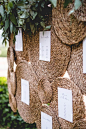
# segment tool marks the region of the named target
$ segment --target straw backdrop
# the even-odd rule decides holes
[[[29,61],[28,49],[27,42],[27,36],[26,31],[22,31],[23,41],[23,51],[15,51],[15,45],[14,48],[15,58],[15,62],[17,65],[20,61],[21,63],[21,60],[24,60]]]
[[[81,119],[75,123],[74,128],[75,129],[86,129],[86,117],[85,119]]]
[[[50,115],[52,118],[52,129],[59,129],[60,125],[60,124],[57,117],[56,116],[56,115],[53,111],[49,106],[45,105],[44,107],[43,105],[41,111],[45,113],[48,115]],[[36,123],[37,129],[41,129],[41,112],[40,113],[39,111],[40,115],[36,121]],[[46,124],[45,122],[44,124]]]
[[[85,117],[85,108],[83,100],[83,96],[82,96],[81,92],[77,86],[78,85],[76,85],[70,80],[66,78],[60,78],[62,77],[58,78],[54,81],[53,80],[52,87],[52,92],[53,96],[51,101],[50,106],[57,115],[58,117],[58,87],[63,88],[70,90],[72,90],[72,95],[73,109],[73,123],[67,121],[59,117],[59,121],[61,125],[62,128],[66,129],[66,128],[70,129],[73,128],[74,124],[76,121]]]
[[[71,80],[80,88],[83,94],[86,94],[86,74],[84,73],[83,72],[83,43],[82,41],[79,45],[73,46],[72,45],[72,50],[70,62],[69,61],[68,69],[67,70]]]
[[[73,15],[68,16],[69,12],[72,8],[69,7],[65,8],[64,7],[64,0],[58,0],[57,3],[57,7],[52,10],[52,24],[53,24],[56,35],[59,37],[63,44],[64,43],[70,45],[78,43],[85,38],[86,34],[86,23],[78,21]],[[85,13],[86,15],[86,10]]]
[[[16,98],[14,97],[12,93],[10,94],[9,95],[9,103],[11,108],[13,112],[16,112],[17,110]]]
[[[27,42],[30,53],[29,61],[31,62],[33,69],[35,72],[38,78],[41,79],[43,78],[43,76],[47,77],[49,81],[53,81],[56,77],[61,76],[63,76],[67,68],[68,63],[70,58],[71,48],[69,46],[62,44],[61,40],[59,40],[59,39],[56,35],[53,29],[53,26],[51,29],[51,55],[50,62],[46,61],[39,60],[39,32],[37,32],[34,36],[33,34],[31,38],[29,35],[27,35],[28,39],[27,37]]]
[[[30,123],[34,123],[36,120],[38,116],[38,112],[39,112],[41,108],[41,104],[42,105],[37,92],[36,90],[37,88],[37,83],[36,78],[32,69],[31,64],[26,61],[21,61],[17,66],[16,70],[17,84],[16,98],[17,102],[17,108],[21,117],[22,117],[25,122]],[[21,79],[25,79],[25,80],[29,81],[30,99],[30,104],[28,105],[22,102],[21,99]]]
[[[42,103],[42,104],[46,104],[50,102],[52,97],[52,92],[51,83],[46,79],[41,79],[38,83],[38,94],[40,99]]]
[[[8,50],[7,51],[7,55],[8,67],[11,72],[13,71],[14,67],[14,54],[13,47],[9,46]]]

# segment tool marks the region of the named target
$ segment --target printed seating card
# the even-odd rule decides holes
[[[41,112],[41,129],[52,129],[52,117],[43,112]]]
[[[23,79],[21,79],[21,101],[27,104],[28,106],[29,104],[29,95],[30,97],[29,90],[29,82]]]
[[[39,60],[48,61],[50,62],[50,58],[51,46],[51,31],[44,31],[44,35],[43,32],[40,32],[39,35],[39,50],[40,48],[39,53]]]
[[[86,37],[83,41],[83,73],[86,73]]]
[[[23,44],[22,33],[22,29],[20,27],[18,33],[16,36],[15,49],[17,51],[23,51]]]
[[[73,122],[73,113],[72,100],[72,91],[67,89],[61,88],[58,87],[58,116],[70,122]]]

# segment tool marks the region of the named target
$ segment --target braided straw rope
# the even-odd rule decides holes
[[[56,35],[59,37],[63,44],[64,43],[69,45],[78,43],[86,37],[86,24],[83,22],[78,21],[75,17],[70,15],[71,16],[68,16],[69,10],[70,12],[70,7],[64,8],[64,0],[58,0],[57,3],[57,7],[52,10],[52,24],[53,24]]]
[[[46,79],[41,79],[38,83],[38,94],[40,99],[43,105],[44,104],[50,103],[52,96],[52,90],[50,82]]]
[[[13,71],[14,65],[14,52],[12,47],[10,45],[7,51],[7,55],[8,67],[11,72]]]
[[[83,94],[86,94],[86,74],[83,73],[83,43],[82,42],[78,45],[76,45],[72,46],[72,50],[71,57],[68,67],[68,69],[67,70],[71,80],[78,86]]]
[[[53,26],[51,29],[51,57],[50,62],[46,61],[39,60],[39,32],[38,32],[34,35],[32,35],[32,37],[27,34],[27,42],[30,53],[29,60],[31,62],[33,69],[38,77],[40,81],[43,77],[44,76],[46,76],[49,81],[53,81],[56,77],[61,76],[63,76],[67,68],[68,63],[70,58],[71,48],[69,46],[62,44],[62,43],[59,39],[55,34],[54,29],[53,31]]]
[[[52,118],[52,129],[60,129],[60,126],[57,118],[55,113],[53,112],[52,108],[48,107],[50,106],[45,105],[41,107],[43,108],[40,110],[48,115],[50,115]],[[36,121],[36,123],[37,129],[41,129],[41,112],[40,113],[39,111],[40,115]],[[44,124],[46,124],[45,122]]]
[[[34,123],[36,120],[38,116],[38,112],[40,111],[41,107],[42,104],[41,104],[37,91],[36,92],[37,86],[37,81],[35,75],[34,77],[34,72],[32,70],[31,64],[26,61],[24,61],[24,60],[20,62],[17,66],[16,70],[17,84],[16,98],[17,102],[17,108],[21,117],[22,117],[25,122],[30,123]],[[25,80],[29,81],[30,99],[30,104],[28,105],[26,104],[21,101],[21,79],[25,79]]]
[[[86,21],[86,0],[83,0],[83,2],[81,6],[78,10],[74,11],[73,15],[80,21]]]
[[[16,112],[17,110],[16,98],[14,97],[12,93],[10,93],[9,96],[9,103],[11,108],[13,112]]]
[[[74,125],[74,124],[76,121],[85,117],[85,108],[82,94],[81,93],[81,92],[77,86],[78,85],[76,85],[70,80],[66,78],[60,78],[62,77],[57,78],[54,82],[53,80],[52,87],[52,92],[53,96],[51,101],[50,106],[57,115],[58,117],[58,89],[57,91],[58,87],[63,88],[70,90],[72,90],[72,95],[73,109],[73,123],[71,123],[59,117],[59,121],[61,125],[62,128],[64,129],[68,128],[66,129],[72,129]]]

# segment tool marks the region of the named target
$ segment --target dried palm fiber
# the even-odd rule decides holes
[[[36,120],[38,116],[38,112],[40,111],[42,105],[37,92],[36,90],[37,88],[37,83],[36,78],[34,74],[34,71],[32,69],[31,64],[24,60],[23,60],[17,65],[16,69],[17,85],[16,97],[17,103],[17,108],[21,117],[22,117],[25,122],[30,123],[34,123]],[[29,81],[30,100],[30,104],[28,105],[22,102],[21,99],[21,79],[25,79],[25,80]]]
[[[52,10],[52,24],[53,24],[56,35],[59,37],[63,44],[64,43],[69,45],[78,43],[86,37],[86,24],[83,22],[78,21],[75,17],[70,15],[71,16],[68,16],[69,10],[70,12],[70,7],[64,8],[64,1],[66,0],[58,0],[57,3],[57,7]]]
[[[13,71],[14,67],[14,54],[13,49],[10,45],[7,51],[7,55],[8,67],[11,72]]]
[[[79,45],[73,45],[72,48],[71,58],[69,63],[68,68],[67,70],[71,80],[78,86],[83,94],[86,94],[86,74],[83,73],[83,42],[79,43]]]
[[[51,84],[48,80],[43,78],[44,79],[41,79],[38,83],[38,94],[40,99],[43,105],[44,104],[50,103],[50,102],[52,98],[52,91]]]
[[[61,40],[59,40],[59,39],[55,34],[52,26],[51,31],[51,55],[50,62],[46,61],[39,60],[39,32],[38,32],[34,35],[32,35],[32,37],[28,35],[26,36],[28,37],[27,40],[28,47],[30,52],[29,61],[31,62],[33,69],[38,77],[40,79],[44,77],[42,76],[46,76],[47,77],[49,81],[53,81],[56,77],[61,76],[63,76],[67,68],[68,63],[70,58],[71,48],[69,46],[62,44]]]
[[[41,111],[47,114],[48,116],[49,114],[52,118],[52,129],[60,129],[60,124],[56,115],[53,111],[52,108],[47,105],[46,105],[42,106],[42,107]],[[38,118],[35,122],[37,127],[37,129],[41,129],[41,112],[38,113],[40,114]],[[45,123],[44,122],[44,124],[45,124]]]
[[[7,75],[8,73],[7,78],[8,90],[8,92],[13,94],[15,97],[16,89],[16,79],[15,72],[11,72],[8,67],[8,71]]]
[[[61,125],[62,128],[64,129],[69,128],[67,129],[72,129],[74,125],[74,124],[76,121],[85,117],[85,107],[83,99],[83,96],[80,90],[76,84],[70,80],[66,78],[58,77],[57,79],[53,81],[51,87],[52,85],[52,99],[50,105],[50,106],[57,115],[58,117],[58,87],[63,88],[70,90],[72,90],[72,95],[73,111],[73,123],[71,123],[59,117],[59,121]]]
[[[16,99],[11,92],[9,95],[9,103],[11,108],[13,112],[16,112],[17,110],[17,106]]]
[[[74,128],[72,129],[86,129],[86,118],[82,119],[81,119],[77,121],[74,125]]]
[[[86,21],[86,0],[83,0],[83,2],[79,9],[75,10],[73,14],[79,21]],[[71,7],[72,5],[72,9],[74,5],[72,3]]]

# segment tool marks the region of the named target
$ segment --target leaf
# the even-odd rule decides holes
[[[83,3],[79,0],[75,0],[74,7],[75,10],[79,9],[79,8],[82,4]]]
[[[32,15],[32,20],[34,20],[37,15],[37,12],[31,11],[30,10],[31,17]]]
[[[40,23],[43,28],[45,28],[45,23],[44,22],[40,22]]]
[[[51,29],[51,25],[47,26],[46,26],[44,30],[47,30]]]
[[[15,16],[13,15],[15,14],[11,14],[10,17],[11,22],[16,25],[17,25],[17,21]]]
[[[8,18],[5,22],[5,27],[4,28],[6,32],[9,27],[9,20]]]
[[[10,22],[10,31],[12,34],[13,30],[13,24],[14,23]]]
[[[57,0],[50,0],[50,1],[53,5],[55,8],[57,5]]]
[[[3,18],[4,16],[4,10],[3,5],[0,5],[0,13],[2,16]]]

